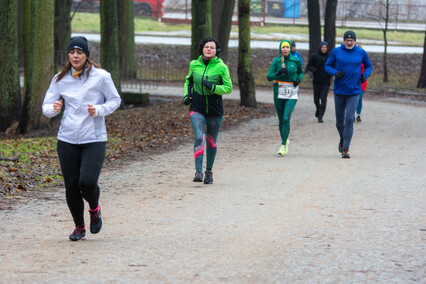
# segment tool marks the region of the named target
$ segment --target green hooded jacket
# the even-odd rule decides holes
[[[281,44],[285,41],[290,44],[290,51],[292,47],[291,41],[287,40],[282,40],[279,45],[279,56],[273,59],[269,70],[267,76],[267,81],[271,81],[275,80],[287,82],[294,82],[297,78],[301,81],[303,77],[303,71],[301,62],[298,58],[290,54],[284,58],[285,67],[287,70],[287,74],[282,74],[278,76],[275,75],[277,71],[278,71],[282,68],[281,55]],[[274,95],[277,95],[278,91],[278,84],[275,82],[273,86],[274,90]]]
[[[189,67],[189,72],[186,78],[184,88],[185,99],[189,97],[192,98],[190,109],[190,111],[195,111],[204,115],[215,116],[223,116],[223,110],[222,95],[229,94],[233,91],[232,82],[227,65],[219,57],[212,58],[207,65],[204,62],[201,54],[197,60],[192,60]],[[205,80],[215,84],[211,90],[207,89],[201,82]]]

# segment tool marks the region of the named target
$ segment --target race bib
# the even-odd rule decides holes
[[[278,85],[278,98],[281,99],[298,99],[299,88],[298,86],[296,87],[293,86],[293,83],[289,82],[287,82],[277,81]]]

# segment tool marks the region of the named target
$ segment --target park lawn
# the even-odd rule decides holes
[[[168,32],[185,30],[190,31],[192,27],[188,24],[177,24],[160,22],[156,19],[144,17],[135,17],[135,33],[142,32],[151,32],[155,31]],[[98,13],[87,13],[77,12],[74,16],[71,23],[72,28],[72,32],[85,33],[100,33],[100,17]],[[261,34],[265,35],[270,34],[299,34],[308,35],[309,31],[308,26],[298,25],[289,25],[269,24],[262,27],[254,26],[251,29],[254,39],[256,34]],[[388,31],[387,35],[388,41],[393,41],[412,46],[423,46],[424,36],[424,32],[394,31]],[[383,41],[383,31],[376,29],[363,29],[355,28],[354,30],[357,34],[358,39]],[[336,28],[336,38],[343,37],[344,33],[348,28]],[[233,26],[231,31],[238,34],[238,26]]]

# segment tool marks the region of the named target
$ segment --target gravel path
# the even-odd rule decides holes
[[[193,172],[192,145],[184,145],[175,151],[156,156],[150,160],[134,163],[120,169],[104,171],[100,180],[104,227],[99,235],[88,234],[85,241],[70,242],[67,237],[74,227],[65,201],[62,187],[46,193],[45,199],[26,199],[19,208],[0,212],[0,283],[68,283],[77,281],[95,283],[176,283],[197,282],[266,283],[426,283],[426,148],[426,107],[364,99],[363,122],[356,124],[351,150],[351,159],[341,159],[337,150],[338,135],[334,125],[334,105],[331,94],[324,124],[318,124],[313,116],[314,109],[310,92],[301,96],[293,114],[289,154],[285,157],[277,156],[280,141],[275,117],[248,122],[237,129],[220,133],[212,186],[192,182]],[[258,91],[258,100],[271,101],[271,91]]]

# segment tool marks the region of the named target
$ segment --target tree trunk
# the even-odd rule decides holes
[[[310,58],[312,54],[318,51],[319,45],[321,41],[321,28],[320,17],[319,4],[318,0],[308,0],[308,10],[309,32],[309,58]]]
[[[387,37],[388,24],[389,18],[389,9],[390,5],[389,0],[386,0],[386,5],[385,7],[386,11],[385,22],[385,26],[383,30],[384,40],[384,51],[383,58],[384,62],[383,66],[384,70],[384,75],[383,80],[384,82],[388,82],[387,62],[387,48],[388,44]]]
[[[192,0],[192,10],[191,8],[192,15],[192,20],[191,27],[192,31],[191,40],[191,59],[195,59],[199,57],[198,47],[201,40],[207,37],[212,36],[211,11],[211,0]]]
[[[238,0],[238,17],[239,37],[238,60],[238,83],[240,91],[240,105],[248,107],[257,107],[255,92],[255,88],[254,79],[252,73],[251,53],[250,42],[250,0]]]
[[[19,62],[19,68],[23,70],[24,68],[24,52],[23,33],[23,28],[24,16],[23,12],[24,0],[18,0],[18,42],[19,46],[18,50]]]
[[[24,24],[33,23],[32,27],[24,27],[24,31],[32,33],[27,40],[24,47],[26,55],[25,70],[27,82],[25,84],[25,94],[19,128],[21,133],[25,133],[29,130],[47,126],[49,121],[46,117],[42,116],[41,109],[42,104],[45,93],[48,88],[54,73],[54,0],[36,1],[26,1],[24,3],[24,15],[29,14],[30,20]],[[25,9],[29,9],[26,14]]]
[[[226,64],[228,52],[228,45],[232,23],[232,18],[235,4],[235,0],[215,0],[214,3],[212,1],[212,32],[213,36],[221,43],[221,50],[220,57]]]
[[[118,2],[118,28],[120,37],[119,38],[120,67],[120,78],[129,78],[133,79],[136,78],[137,71],[137,67],[135,47],[135,42],[134,23],[133,0],[122,0]]]
[[[35,13],[37,2],[29,0],[24,0],[23,5],[23,21],[22,28],[23,42],[24,64],[24,93],[21,114],[19,122],[19,131],[22,133],[26,133],[28,126],[28,107],[29,107],[27,102],[31,100],[31,94],[33,78],[33,73],[32,71],[34,63],[34,56],[32,56],[33,45],[35,29]]]
[[[387,62],[387,31],[385,30],[383,31],[384,37],[384,45],[383,62],[383,71],[384,73],[383,82],[388,82]]]
[[[15,0],[5,0],[0,6],[0,15],[4,15],[0,19],[1,34],[0,47],[0,69],[2,70],[2,74],[0,77],[0,131],[4,131],[16,121],[19,119],[21,101],[19,77],[18,42],[18,2]]]
[[[119,93],[121,93],[120,76],[119,48],[118,39],[118,0],[101,0],[100,3],[101,34],[101,62],[102,68],[110,72],[115,85]]]
[[[424,48],[423,56],[422,60],[422,64],[420,76],[417,86],[417,88],[426,88],[426,32],[425,30]]]
[[[64,64],[68,60],[67,53],[67,49],[70,37],[71,37],[71,0],[56,0],[55,3],[54,33],[54,39],[55,61],[55,71],[59,72]]]
[[[325,15],[324,22],[324,40],[328,43],[330,51],[334,49],[336,45],[335,39],[336,37],[336,20],[337,4],[338,0],[327,0],[326,5]]]

